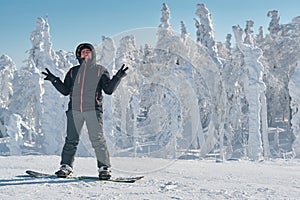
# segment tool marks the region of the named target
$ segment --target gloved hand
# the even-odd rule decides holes
[[[58,78],[52,74],[49,70],[48,68],[45,68],[47,72],[42,72],[42,74],[46,76],[44,79],[44,80],[48,80],[52,82],[56,80]]]
[[[119,78],[120,79],[126,76],[127,74],[126,75],[126,70],[128,70],[128,68],[127,66],[124,70],[125,64],[122,65],[122,66],[116,74],[115,76]]]

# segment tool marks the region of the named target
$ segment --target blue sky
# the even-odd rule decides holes
[[[259,26],[263,26],[266,34],[270,18],[266,17],[267,12],[274,9],[280,11],[281,23],[289,23],[295,17],[300,15],[300,0],[189,0],[82,0],[1,0],[0,13],[0,55],[6,54],[12,58],[18,66],[29,56],[25,52],[31,48],[30,37],[31,32],[35,29],[35,24],[38,17],[48,17],[51,30],[51,38],[54,50],[61,50],[74,51],[77,45],[82,42],[100,43],[102,35],[110,37],[129,30],[146,27],[157,27],[160,22],[162,4],[165,3],[169,6],[171,14],[171,22],[172,26],[175,31],[180,31],[180,20],[184,21],[188,30],[193,38],[196,32],[193,19],[195,17],[196,4],[200,3],[204,3],[211,13],[214,25],[216,40],[224,42],[227,32],[232,34],[231,27],[238,24],[244,28],[246,20],[254,20],[254,32],[257,33]]]

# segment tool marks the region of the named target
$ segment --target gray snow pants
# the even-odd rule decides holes
[[[73,110],[69,110],[66,112],[67,118],[67,134],[62,152],[61,163],[59,164],[66,164],[73,167],[74,158],[77,150],[77,147],[79,143],[80,133],[85,121],[88,131],[89,138],[94,149],[97,159],[97,164],[99,168],[102,166],[106,166],[110,167],[110,160],[106,142],[103,132],[103,124],[102,113],[99,111],[91,111],[81,112]]]

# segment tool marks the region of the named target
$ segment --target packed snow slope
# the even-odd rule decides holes
[[[300,185],[300,162],[298,159],[288,160],[271,160],[262,162],[244,161],[235,161],[217,162],[214,160],[178,160],[176,161],[156,158],[123,158],[113,157],[112,162],[113,166],[112,173],[114,177],[125,176],[145,175],[145,178],[133,184],[108,182],[90,181],[82,181],[63,179],[25,179],[19,176],[25,174],[25,170],[30,169],[51,173],[57,169],[60,158],[57,156],[32,156],[18,156],[0,157],[0,199],[19,199],[52,199],[128,199],[219,199],[299,199]],[[90,157],[77,157],[75,161],[74,175],[97,175],[95,159]]]

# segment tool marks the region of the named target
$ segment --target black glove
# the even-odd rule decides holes
[[[126,76],[127,74],[126,75],[126,70],[128,70],[128,68],[127,66],[124,70],[125,64],[122,65],[122,66],[116,74],[115,76],[119,78],[120,79]]]
[[[48,80],[52,82],[56,80],[58,78],[52,74],[47,67],[46,70],[48,72],[42,72],[42,74],[46,76],[44,79],[44,80]]]

